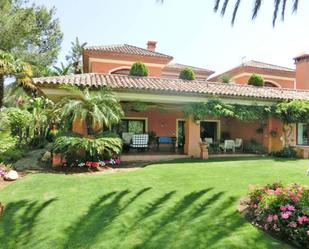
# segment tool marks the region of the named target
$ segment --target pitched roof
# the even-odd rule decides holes
[[[59,76],[36,78],[33,79],[34,84],[39,85],[45,84],[54,85],[62,84],[82,86],[97,87],[107,86],[115,89],[119,89],[141,91],[147,91],[152,92],[157,91],[171,93],[184,93],[212,95],[229,97],[252,98],[275,100],[307,99],[309,99],[309,91],[280,88],[266,87],[260,87],[245,85],[226,83],[217,83],[195,80],[191,81],[178,79],[169,79],[145,77],[138,77],[118,75],[90,73],[90,74]]]
[[[129,54],[145,56],[158,57],[162,57],[171,59],[174,57],[164,54],[160,53],[146,49],[138,47],[132,45],[124,44],[119,44],[117,45],[113,45],[93,46],[88,46],[84,48],[85,51],[102,52],[108,52],[125,54]]]
[[[173,68],[182,70],[182,69],[186,68],[190,68],[195,71],[199,71],[203,72],[214,73],[214,71],[203,68],[191,66],[178,63],[170,63],[166,65],[163,70],[167,68]]]
[[[276,65],[262,62],[257,61],[253,60],[251,60],[249,61],[244,63],[239,67],[243,66],[259,68],[266,69],[276,70],[287,71],[296,71],[293,69]]]

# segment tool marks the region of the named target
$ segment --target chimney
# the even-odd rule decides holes
[[[296,89],[304,89],[309,90],[309,54],[304,53],[294,58],[295,63],[296,67]]]
[[[147,49],[151,51],[155,52],[156,48],[156,46],[157,42],[155,41],[148,41],[147,44]]]

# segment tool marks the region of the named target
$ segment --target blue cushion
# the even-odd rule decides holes
[[[170,137],[159,137],[159,143],[172,143],[172,138]]]

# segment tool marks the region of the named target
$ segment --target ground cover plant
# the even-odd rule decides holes
[[[291,248],[290,246],[274,238],[253,226],[236,210],[240,198],[247,195],[249,185],[263,185],[280,181],[284,184],[297,183],[304,184],[309,181],[306,172],[308,168],[308,160],[288,160],[258,157],[246,159],[212,159],[208,161],[192,160],[180,160],[167,163],[154,164],[138,170],[127,173],[84,175],[43,173],[30,175],[0,190],[0,198],[5,207],[4,215],[0,219],[0,248],[106,248],[110,249],[115,248],[186,248],[258,248]]]

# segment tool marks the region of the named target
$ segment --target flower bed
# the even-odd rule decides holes
[[[119,157],[114,155],[112,158],[108,159],[99,159],[99,158],[95,160],[78,160],[78,159],[72,162],[68,163],[69,162],[64,162],[63,165],[65,167],[69,166],[70,167],[80,167],[97,168],[102,167],[115,166],[120,165],[121,161]]]
[[[270,232],[284,240],[286,240],[295,246],[301,248],[309,248],[309,189],[307,186],[303,186],[296,184],[285,186],[279,183],[255,188],[249,193],[249,197],[247,201],[247,218],[255,225],[266,231]]]

